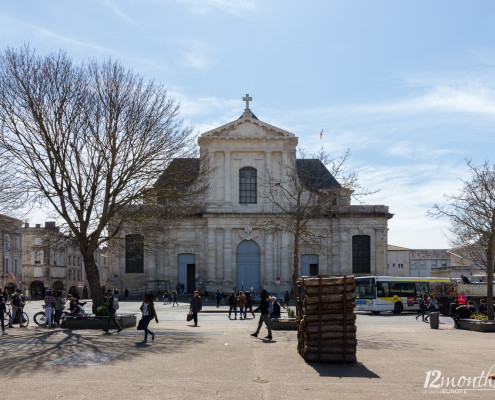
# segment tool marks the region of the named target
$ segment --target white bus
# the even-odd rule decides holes
[[[398,314],[404,311],[419,311],[419,298],[420,294],[430,295],[429,282],[450,282],[450,278],[414,277],[369,276],[367,277],[355,277],[356,291],[356,311],[369,311],[376,314],[387,311],[391,311]]]

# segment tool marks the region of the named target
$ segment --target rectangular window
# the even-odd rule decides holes
[[[419,263],[419,268],[424,270],[425,268],[426,270],[426,260],[420,260]]]
[[[412,261],[411,264],[411,269],[417,269],[417,261]]]
[[[363,299],[374,299],[375,297],[375,279],[373,278],[368,278],[364,279],[357,279],[355,280],[356,294],[356,298]]]
[[[10,250],[10,235],[4,235],[4,249],[8,251]]]
[[[441,260],[441,266],[443,267],[447,267],[447,260]]]
[[[354,235],[352,238],[352,253],[353,273],[370,273],[370,235]]]
[[[144,237],[141,235],[127,235],[125,239],[125,245],[126,267],[126,273],[144,273]]]
[[[40,277],[42,276],[42,272],[40,267],[34,267],[33,272],[34,277]]]
[[[41,245],[41,238],[37,237],[39,238],[35,238],[34,241],[34,245],[38,246]]]
[[[436,268],[437,266],[437,260],[432,260],[431,262],[431,266],[432,268]]]
[[[257,170],[253,168],[243,168],[239,170],[239,200],[240,204],[257,204]]]

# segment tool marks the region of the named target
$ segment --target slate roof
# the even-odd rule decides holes
[[[155,183],[155,187],[161,185],[167,185],[168,188],[183,189],[191,185],[198,176],[200,168],[200,158],[175,158],[168,166]]]
[[[316,190],[326,189],[341,188],[341,186],[322,162],[318,159],[297,159],[296,162],[298,177],[308,189],[318,189]]]
[[[175,158],[169,165],[155,183],[155,186],[162,184],[170,185],[169,187],[178,189],[185,188],[192,184],[199,174],[200,162],[200,158]],[[320,160],[316,159],[298,159],[296,162],[298,177],[308,189],[323,189],[340,188],[341,186]]]

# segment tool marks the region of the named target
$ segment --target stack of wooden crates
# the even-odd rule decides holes
[[[297,317],[298,333],[298,351],[307,362],[322,362],[351,363],[356,362],[356,327],[355,322],[356,316],[354,312],[355,304],[355,281],[353,276],[325,276],[320,275],[309,277],[302,277],[297,281],[298,289],[298,298],[299,304]]]

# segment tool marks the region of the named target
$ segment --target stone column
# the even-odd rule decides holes
[[[217,282],[221,282],[224,279],[223,276],[224,267],[225,263],[224,258],[225,254],[224,247],[224,229],[218,228],[216,230],[216,266],[214,278]]]
[[[223,279],[233,281],[233,274],[235,258],[234,257],[234,251],[232,243],[232,228],[229,227],[225,229],[224,235],[225,233],[223,252],[224,250]]]
[[[232,203],[231,188],[231,172],[232,174],[231,167],[231,155],[230,151],[226,151],[225,153],[224,164],[225,193],[225,197],[224,201],[228,203]]]
[[[275,279],[274,264],[273,266],[274,252],[275,250],[273,246],[273,239],[271,235],[265,234],[265,250],[264,267],[261,271],[261,282],[267,282],[272,288],[274,285]]]
[[[216,267],[216,251],[215,232],[215,228],[210,226],[208,229],[208,243],[207,260],[206,264],[207,272],[206,276],[211,277],[215,277]]]
[[[289,246],[289,238],[287,232],[281,232],[280,235],[281,239],[281,243],[280,248],[281,248],[280,261],[280,275],[282,281],[292,282],[292,276],[293,270],[292,266],[293,254],[293,246]]]

